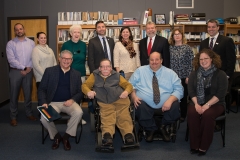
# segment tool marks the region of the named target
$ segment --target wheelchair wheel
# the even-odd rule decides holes
[[[94,114],[90,112],[90,129],[93,133],[95,130],[95,115]]]
[[[174,144],[176,140],[176,135],[172,135],[174,136],[171,136],[171,140]]]
[[[138,141],[141,142],[143,138],[143,130],[141,129],[139,129],[137,134],[138,138]]]
[[[96,145],[101,146],[102,144],[102,134],[103,133],[99,132],[97,134],[97,142],[98,144]]]

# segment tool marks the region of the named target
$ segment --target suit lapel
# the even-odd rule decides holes
[[[143,48],[145,51],[145,53],[148,53],[147,48],[148,45],[147,42],[148,37],[147,36],[144,40],[144,44],[146,45],[142,46],[145,48]]]
[[[156,51],[155,47],[156,49],[157,47],[158,42],[159,38],[156,34],[155,39],[153,45],[152,44],[151,52]]]
[[[96,39],[98,46],[99,50],[101,48],[103,54],[104,52],[104,50],[101,42],[98,36],[97,35]]]
[[[214,51],[217,49],[219,44],[221,43],[222,37],[223,36],[219,35],[218,36],[213,48]]]

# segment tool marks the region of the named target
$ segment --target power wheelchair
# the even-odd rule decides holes
[[[162,117],[163,119],[163,114],[161,109],[156,109],[158,110],[155,110],[153,117],[158,128],[158,130],[156,130],[153,136],[153,141],[163,141],[163,138],[160,129],[161,123]],[[177,130],[179,129],[180,125],[180,118],[167,125],[165,125],[165,129],[167,133],[170,137],[170,141],[174,143],[175,143],[176,139]],[[146,141],[147,137],[147,132],[144,127],[137,123],[138,125],[138,137],[140,143],[144,138]]]
[[[97,152],[101,152],[112,153],[114,152],[114,148],[111,144],[111,146],[106,146],[102,145],[102,136],[101,127],[100,112],[100,108],[98,104],[96,99],[94,99],[90,101],[89,109],[90,113],[91,129],[91,131],[95,131],[96,132],[95,139],[96,143],[95,150]],[[134,150],[136,150],[140,148],[140,144],[139,143],[135,125],[135,118],[134,107],[130,105],[129,109],[130,115],[132,119],[133,126],[134,142],[132,145],[126,145],[123,141],[123,146],[121,147],[121,151],[124,152]]]

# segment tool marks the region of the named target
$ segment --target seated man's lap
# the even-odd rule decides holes
[[[66,106],[65,107],[64,102],[52,102],[48,105],[51,105],[58,113],[62,112],[67,114],[71,116],[74,114],[74,115],[78,114],[76,115],[82,115],[83,113],[82,108],[75,102],[70,106]]]
[[[140,124],[141,125],[146,128],[150,130],[158,129],[155,123],[155,119],[153,118],[155,114],[162,114],[163,116],[162,120],[162,124],[169,124],[177,120],[180,116],[180,103],[177,101],[173,102],[173,103],[169,111],[164,112],[160,111],[162,110],[161,108],[157,109],[151,108],[148,104],[141,100],[141,105],[140,103],[138,107],[136,110],[136,116]]]

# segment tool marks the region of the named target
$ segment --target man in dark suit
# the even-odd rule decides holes
[[[149,63],[149,55],[154,52],[158,52],[161,53],[163,61],[162,63],[164,66],[169,68],[170,66],[170,59],[169,44],[167,39],[163,37],[156,35],[156,27],[154,22],[147,22],[146,27],[146,31],[147,37],[141,40],[140,40],[139,44],[140,56],[140,61],[142,66],[144,65],[148,65]]]
[[[236,61],[235,46],[233,40],[230,38],[225,36],[219,35],[219,24],[217,20],[213,19],[212,19],[207,22],[207,30],[210,37],[206,39],[200,43],[200,51],[205,48],[211,49],[219,55],[221,59],[222,63],[221,70],[222,70],[227,74],[228,78],[232,76],[234,71]],[[212,44],[211,42],[212,40]]]
[[[70,150],[71,146],[68,140],[70,136],[76,136],[77,127],[82,117],[83,113],[82,109],[78,104],[82,98],[81,84],[82,85],[81,77],[81,73],[71,68],[70,67],[72,63],[73,59],[72,58],[73,56],[71,52],[67,50],[65,50],[60,53],[59,61],[60,65],[55,66],[47,68],[45,71],[38,90],[38,100],[39,104],[47,108],[50,104],[58,113],[62,112],[67,113],[71,117],[68,122],[67,129],[65,133],[62,138],[55,126],[53,122],[47,122],[43,116],[41,116],[41,121],[45,128],[47,129],[51,139],[55,139],[54,140],[52,147],[53,150],[58,148],[61,141],[63,141],[65,151],[66,150]]]
[[[97,21],[95,25],[96,31],[98,35],[99,36],[97,36],[89,41],[88,48],[88,64],[90,71],[91,74],[94,70],[99,68],[99,65],[101,60],[106,58],[110,60],[112,62],[112,66],[114,66],[113,63],[113,52],[114,46],[115,44],[113,39],[105,36],[106,32],[106,27],[103,21]]]

